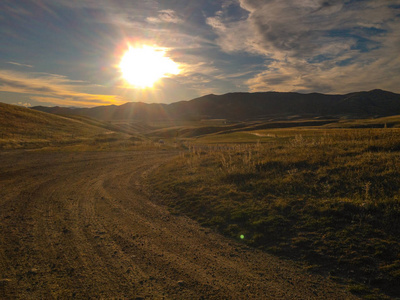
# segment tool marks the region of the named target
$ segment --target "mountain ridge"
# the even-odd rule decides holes
[[[343,95],[314,93],[304,94],[293,92],[258,92],[254,93],[244,92],[237,92],[220,95],[209,94],[194,99],[166,104],[158,103],[128,102],[119,106],[113,105],[84,108],[51,107],[37,106],[31,109],[57,114],[72,115],[80,115],[103,120],[120,120],[124,119],[145,121],[168,120],[226,119],[234,121],[264,119],[274,117],[287,117],[295,115],[307,117],[346,117],[350,118],[371,117],[380,117],[400,114],[400,94],[382,90],[375,89],[370,91],[355,92]]]

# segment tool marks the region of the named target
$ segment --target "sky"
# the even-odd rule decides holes
[[[120,105],[127,102],[168,103],[191,99],[209,94],[223,94],[231,92],[263,92],[267,91],[338,94],[379,89],[400,93],[400,0],[28,0],[0,0],[0,102],[29,106],[35,105],[86,107],[115,104]],[[156,82],[153,88],[138,88],[127,83],[119,67],[122,57],[129,47],[147,45],[164,49],[166,56],[180,66],[180,74],[170,74]]]

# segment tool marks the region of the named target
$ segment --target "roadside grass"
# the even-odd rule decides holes
[[[235,143],[215,144],[193,144],[175,160],[156,170],[149,177],[158,198],[174,212],[185,214],[206,226],[211,227],[230,237],[277,255],[307,262],[310,270],[321,272],[340,282],[348,284],[350,290],[364,298],[373,299],[400,296],[400,129],[309,129],[290,129],[261,131],[269,138],[262,143],[242,144]],[[226,141],[227,135],[220,135],[222,141]]]

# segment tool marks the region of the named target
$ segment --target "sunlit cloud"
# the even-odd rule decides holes
[[[32,96],[30,98],[32,101],[36,101],[40,103],[50,104],[60,106],[58,105],[65,106],[90,107],[94,106],[109,105],[122,105],[128,101],[122,101],[118,100],[116,96],[112,95],[91,95],[79,94],[77,95],[60,97]]]
[[[91,106],[109,104],[122,104],[126,102],[118,96],[114,95],[88,94],[90,93],[81,92],[80,90],[85,88],[81,81],[71,80],[64,76],[55,74],[39,73],[25,73],[7,70],[0,70],[0,91],[32,95],[30,99],[40,102],[49,103],[62,103],[65,105],[76,105]]]
[[[15,105],[26,107],[31,107],[32,106],[31,103],[26,103],[28,102],[23,103],[25,102],[18,102],[14,104],[17,104]]]
[[[169,23],[173,23],[177,24],[179,23],[183,23],[183,20],[179,17],[177,15],[175,11],[169,9],[167,10],[162,10],[158,12],[158,16],[156,17],[148,17],[147,20],[148,22],[153,23],[164,23],[162,22]]]

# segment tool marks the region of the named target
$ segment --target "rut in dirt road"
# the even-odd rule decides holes
[[[335,284],[322,277],[308,274],[299,267],[257,250],[251,249],[201,227],[189,219],[170,215],[166,209],[151,202],[148,195],[151,188],[143,184],[143,176],[178,153],[167,151],[149,151],[143,152],[44,153],[24,152],[0,153],[0,298],[75,298],[186,299],[349,299],[354,297]]]

